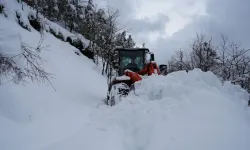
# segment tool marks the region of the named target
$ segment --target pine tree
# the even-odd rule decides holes
[[[66,9],[68,4],[68,1],[66,0],[58,0],[57,3],[59,14],[58,12],[57,20],[60,21],[64,21],[64,18],[62,17],[64,17],[66,13]]]
[[[48,19],[52,20],[50,21],[55,21],[56,19],[56,15],[57,17],[58,11],[56,9],[56,4],[55,0],[45,0],[46,7],[45,8],[46,12],[44,14],[47,18],[48,16]]]
[[[132,40],[132,35],[129,35],[128,39],[127,40],[127,46],[125,47],[130,48],[134,48],[135,47],[135,43],[133,39]]]
[[[145,48],[145,43],[143,43],[142,46],[142,48]]]
[[[125,48],[129,47],[127,46],[126,31],[121,32],[123,33],[118,33],[116,39],[115,43],[117,47]]]
[[[65,23],[65,28],[68,26],[70,30],[71,33],[74,27],[75,18],[76,14],[74,9],[73,9],[71,4],[68,4],[66,10],[64,17],[63,16]]]
[[[85,20],[86,34],[85,34],[88,39],[92,39],[91,34],[91,33],[93,30],[93,22],[94,10],[93,6],[94,8],[93,2],[92,0],[88,0],[88,2],[87,6],[85,10]]]

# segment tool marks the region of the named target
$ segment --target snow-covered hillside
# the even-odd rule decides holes
[[[182,71],[169,74],[168,76],[153,76],[144,79],[136,85],[136,92],[131,94],[116,106],[110,108],[101,102],[105,98],[107,89],[106,78],[102,76],[93,62],[84,56],[75,54],[76,49],[67,43],[59,40],[49,33],[45,33],[44,45],[49,45],[49,51],[42,52],[42,57],[47,61],[43,67],[56,77],[50,80],[56,89],[56,92],[50,86],[33,84],[19,85],[12,83],[8,83],[0,86],[0,150],[113,150],[231,150],[250,150],[250,111],[247,105],[248,93],[240,88],[229,83],[222,85],[217,77],[210,72],[206,73],[196,70],[187,73]],[[21,41],[35,47],[40,40],[40,33],[33,29],[29,32],[21,27],[12,17],[7,18],[0,14],[0,34],[8,35],[19,34]],[[18,8],[22,13],[27,15],[28,7],[22,11],[20,6],[13,0],[14,7],[9,8],[9,12]]]

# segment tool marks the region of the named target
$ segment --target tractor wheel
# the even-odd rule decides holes
[[[122,97],[126,97],[128,94],[130,90],[130,88],[127,84],[123,83],[119,83],[117,84],[116,84],[112,86],[110,91],[107,96],[107,104],[111,106],[113,106],[119,103],[120,102]]]

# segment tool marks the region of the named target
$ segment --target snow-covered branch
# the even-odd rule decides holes
[[[37,47],[35,48],[31,47],[28,45],[20,41],[20,39],[13,36],[12,35],[11,41],[6,43],[14,42],[15,46],[16,47],[8,47],[3,44],[0,43],[0,85],[8,82],[12,81],[16,83],[25,83],[29,81],[43,83],[47,82],[55,89],[51,83],[49,79],[52,75],[50,73],[46,72],[42,66],[44,62],[45,62],[40,55],[40,52],[44,50],[47,46],[43,47],[42,45],[43,41],[43,35],[42,35]],[[10,53],[8,53],[9,51],[14,49],[17,51]],[[5,40],[5,42],[7,41],[9,40]]]

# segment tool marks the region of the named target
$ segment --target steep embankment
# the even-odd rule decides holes
[[[101,99],[105,97],[107,86],[105,77],[100,74],[95,64],[88,58],[80,54],[80,56],[76,55],[75,51],[79,52],[77,49],[69,44],[58,39],[49,32],[45,32],[42,47],[47,47],[41,53],[42,58],[46,61],[43,66],[47,72],[52,73],[54,78],[50,80],[56,90],[55,92],[50,85],[36,84],[29,83],[24,85],[18,85],[10,82],[0,86],[0,150],[7,150],[17,149],[28,150],[33,150],[38,149],[64,138],[76,132],[84,126],[88,120],[89,109],[101,103]],[[30,26],[28,19],[29,15],[35,12],[25,5],[23,10],[16,0],[4,1],[6,17],[0,13],[0,40],[6,41],[0,45],[11,49],[14,52],[21,52],[20,47],[20,42],[30,46],[36,48],[39,42],[41,34]],[[70,34],[64,29],[54,23],[50,22],[44,18],[48,25],[65,34]],[[19,25],[16,16],[16,11],[20,14],[22,22],[30,28],[30,32]],[[2,49],[4,52],[9,54],[9,49]]]

